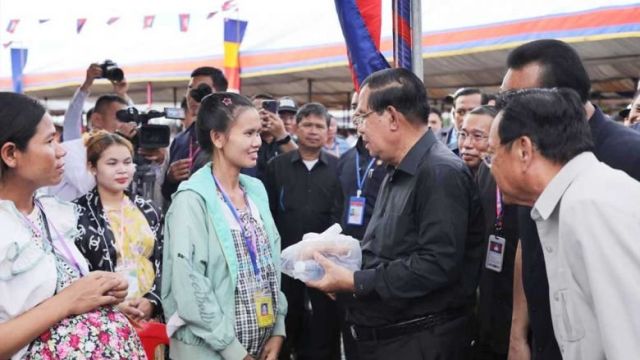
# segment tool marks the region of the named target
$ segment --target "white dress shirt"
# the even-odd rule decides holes
[[[548,275],[551,313],[555,335],[565,360],[616,359],[634,359],[640,356],[640,183],[621,171],[613,169],[601,162],[590,152],[584,152],[568,162],[547,186],[536,202],[531,214],[537,225]]]

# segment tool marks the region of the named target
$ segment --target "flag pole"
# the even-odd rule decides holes
[[[420,79],[424,81],[424,74],[422,52],[422,38],[421,7],[421,0],[411,0],[411,26],[412,46],[411,69]]]

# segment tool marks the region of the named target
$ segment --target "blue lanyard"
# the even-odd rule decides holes
[[[357,191],[357,197],[361,197],[363,187],[367,177],[366,175],[371,169],[376,159],[372,158],[367,167],[362,175],[361,176],[359,158],[359,154],[356,150],[356,161]]]
[[[222,195],[224,201],[232,213],[237,222],[240,227],[241,233],[248,251],[252,265],[254,273],[258,278],[261,272],[257,263],[257,247],[256,242],[252,240],[251,234],[245,231],[243,224],[239,215],[235,207],[226,193],[221,186],[219,182],[213,173],[212,174],[215,183],[218,190]],[[246,195],[243,190],[246,205],[250,215],[251,214],[250,205]]]

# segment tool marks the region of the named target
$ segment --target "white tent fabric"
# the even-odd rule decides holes
[[[63,2],[46,2],[39,0],[0,0],[0,44],[7,45],[0,48],[0,89],[11,89],[10,48],[28,48],[28,60],[24,71],[26,92],[39,96],[68,97],[80,82],[89,63],[111,58],[123,67],[134,91],[144,92],[146,81],[152,81],[159,96],[171,97],[170,87],[182,88],[191,69],[203,65],[223,66],[223,17],[240,18],[249,22],[241,49],[243,87],[253,92],[268,90],[277,94],[291,94],[302,99],[310,83],[305,81],[292,85],[292,80],[313,79],[317,94],[339,92],[333,102],[346,102],[350,86],[345,46],[332,0],[303,1],[299,0],[194,0],[174,1],[166,0],[106,1],[67,0]],[[468,79],[448,80],[440,84],[437,77],[460,73],[465,64],[457,65],[459,55],[484,54],[476,70],[494,70],[503,66],[504,51],[518,43],[541,37],[563,38],[574,42],[631,39],[634,51],[619,56],[637,56],[640,52],[640,3],[627,0],[580,0],[562,1],[546,0],[519,2],[460,0],[445,3],[425,0],[422,4],[423,42],[426,82],[442,88],[457,86],[457,82],[490,86],[495,85],[495,78],[470,75]],[[391,57],[391,1],[383,1],[382,49],[386,56]],[[191,14],[188,31],[180,32],[179,14]],[[155,14],[154,26],[143,30],[143,17]],[[20,19],[14,33],[9,33],[5,28],[11,19]],[[76,21],[81,18],[87,19],[83,29],[77,34]],[[296,89],[289,91],[273,87],[285,82]],[[106,24],[111,17],[120,17],[114,24]],[[604,46],[603,51],[611,52],[611,47]]]

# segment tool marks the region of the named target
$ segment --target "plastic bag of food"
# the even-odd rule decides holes
[[[341,234],[343,228],[338,224],[334,224],[321,234],[313,233],[309,233],[304,235],[301,241],[284,249],[281,254],[282,268],[282,272],[294,278],[304,282],[321,279],[324,275],[324,269],[313,258],[314,253],[318,252],[330,260],[339,265],[347,268],[353,271],[359,270],[362,262],[362,255],[359,241],[353,237]]]

